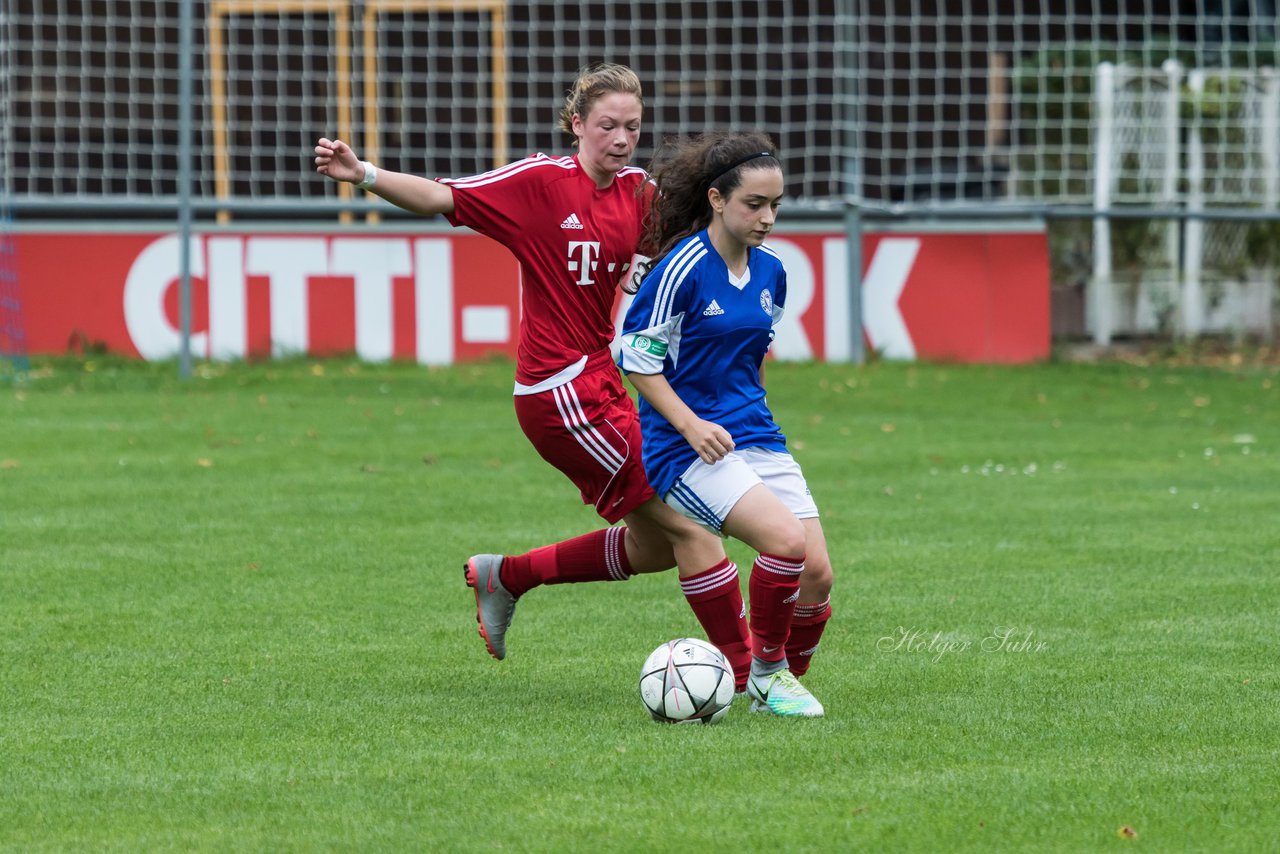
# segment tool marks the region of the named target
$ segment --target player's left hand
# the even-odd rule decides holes
[[[712,422],[699,419],[684,431],[682,435],[703,461],[710,465],[719,461],[736,448],[732,436],[721,426]]]

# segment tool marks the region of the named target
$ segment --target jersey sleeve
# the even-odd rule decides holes
[[[529,218],[539,214],[539,203],[545,171],[536,167],[549,159],[544,154],[537,154],[498,169],[478,175],[460,178],[440,178],[439,182],[451,188],[454,198],[454,211],[445,216],[453,226],[465,226],[505,244],[525,230]]]
[[[677,276],[669,263],[676,253],[669,254],[646,275],[628,310],[623,326],[618,364],[626,373],[653,374],[662,373],[673,342],[678,341],[682,322],[698,284],[695,269],[687,268]]]

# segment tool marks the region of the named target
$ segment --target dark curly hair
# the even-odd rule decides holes
[[[696,137],[668,140],[650,169],[656,188],[642,243],[654,256],[645,268],[651,269],[683,239],[707,227],[712,221],[712,209],[707,195],[713,186],[726,198],[742,183],[742,172],[752,169],[780,169],[776,147],[767,135],[760,133],[709,132]],[[639,285],[634,278],[627,292],[632,292]]]

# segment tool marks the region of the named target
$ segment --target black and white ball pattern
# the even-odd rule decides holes
[[[653,651],[643,665],[639,686],[642,701],[654,720],[671,723],[715,723],[727,715],[734,696],[734,678],[732,669],[721,652],[712,644],[696,638],[681,638],[666,642]]]

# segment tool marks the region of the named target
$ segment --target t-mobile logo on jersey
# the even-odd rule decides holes
[[[595,285],[596,281],[593,275],[599,266],[600,243],[593,241],[571,241],[568,245],[568,268],[569,272],[578,274],[576,284],[583,286]],[[607,266],[607,272],[612,275],[620,270],[624,273],[631,267],[631,262],[625,262],[620,265],[616,262],[610,262]]]
[[[593,274],[598,264],[597,259],[599,255],[600,247],[599,242],[591,241],[571,241],[568,245],[568,270],[572,273],[576,272],[578,276],[576,284],[585,286],[595,284]]]

